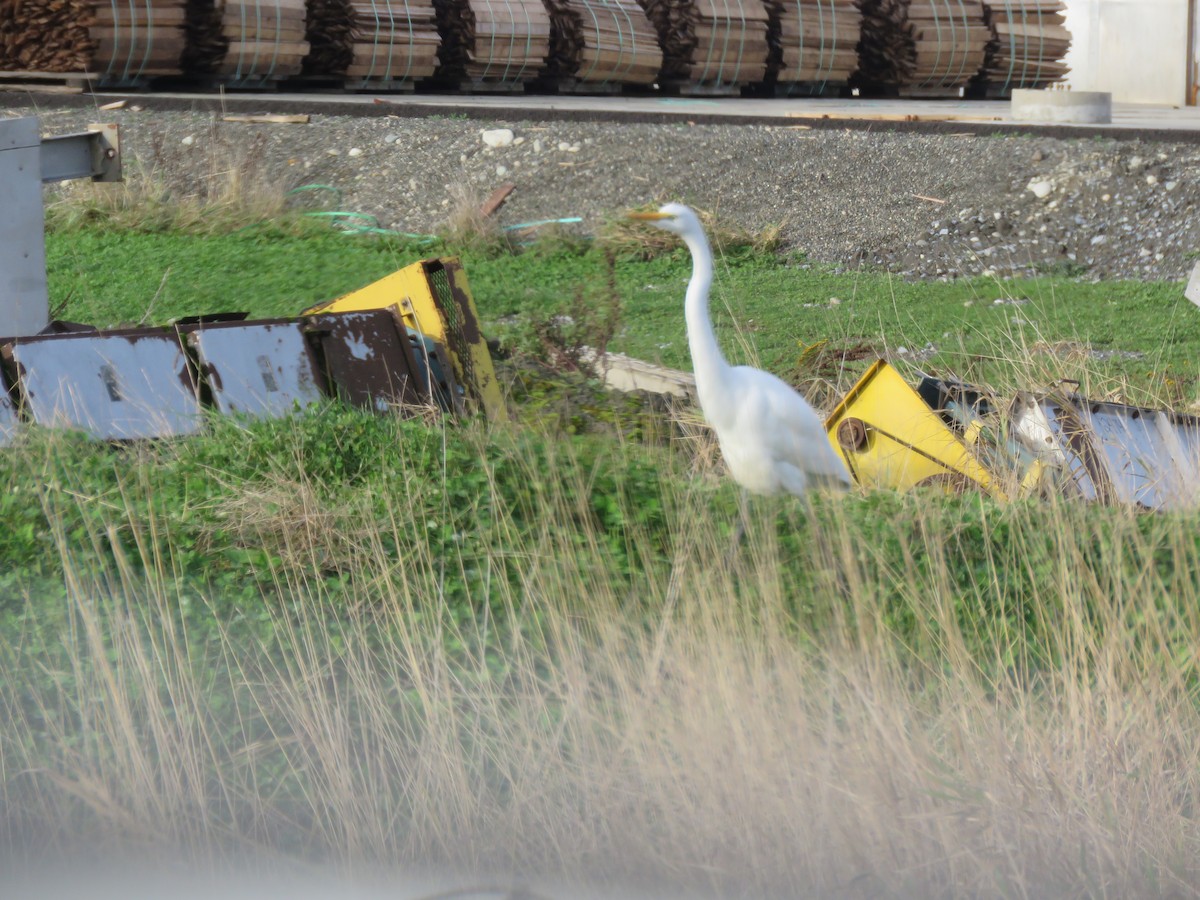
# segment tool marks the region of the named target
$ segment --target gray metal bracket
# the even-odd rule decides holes
[[[90,131],[42,139],[36,117],[0,119],[0,335],[12,337],[34,335],[49,323],[49,309],[45,257],[42,184],[70,179],[87,178],[102,182],[120,181],[122,176],[119,134],[116,124],[88,126]]]

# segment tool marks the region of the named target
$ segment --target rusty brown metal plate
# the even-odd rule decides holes
[[[422,403],[419,387],[423,381],[413,355],[410,340],[402,324],[391,310],[366,311],[315,315],[307,320],[306,331],[318,348],[325,373],[335,393],[348,402],[379,412]]]
[[[202,424],[194,379],[188,361],[174,333],[155,328],[109,332],[50,335],[12,340],[2,348],[5,359],[16,374],[20,396],[33,421],[46,427],[79,429],[102,441],[162,437],[194,433]]]
[[[196,352],[202,375],[211,392],[212,401],[220,412],[268,418],[281,417],[319,401],[324,396],[315,361],[304,334],[304,323],[296,320],[206,323],[179,328],[187,342]]]

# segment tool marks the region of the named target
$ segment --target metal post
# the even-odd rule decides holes
[[[116,126],[92,126],[90,132],[42,139],[37,118],[0,119],[0,336],[16,337],[36,334],[49,323],[49,313],[44,238],[44,213],[41,190],[42,183],[77,178],[91,178],[98,181],[117,181],[121,178],[119,140]]]

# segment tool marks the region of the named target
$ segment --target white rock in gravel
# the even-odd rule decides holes
[[[1148,174],[1145,178],[1146,185],[1153,186],[1158,183],[1158,179],[1154,174]]]
[[[570,142],[562,141],[557,144],[557,149],[564,152],[570,149]]]
[[[507,128],[502,128],[498,129],[486,129],[481,131],[481,139],[484,144],[492,148],[497,148],[511,145],[514,141],[514,134],[512,130]]]
[[[355,147],[348,150],[348,157],[355,158],[363,156],[363,149]]]
[[[1027,190],[1031,192],[1039,199],[1044,199],[1050,195],[1054,189],[1053,183],[1047,180],[1041,179],[1030,180],[1027,186]]]
[[[1090,241],[1090,244],[1094,246],[1108,243],[1107,242],[1107,236],[1102,234],[1094,236]]]
[[[513,141],[514,146],[518,145],[522,145],[525,141],[525,137],[516,137]]]
[[[502,177],[508,174],[508,168],[503,165],[498,165],[495,170],[497,176]]]
[[[1178,183],[1174,181],[1169,181],[1164,184],[1165,191],[1169,192],[1174,191],[1178,185]]]
[[[181,144],[185,146],[192,146],[195,142],[195,137],[192,135],[187,135],[181,140]]]
[[[391,144],[396,143],[398,139],[398,135],[391,133],[384,136],[384,142],[387,144]]]
[[[535,153],[541,153],[543,150],[543,142],[539,139],[535,139],[532,144],[532,148]]]

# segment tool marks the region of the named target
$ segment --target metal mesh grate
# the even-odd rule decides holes
[[[459,302],[451,284],[449,274],[444,266],[438,265],[428,268],[428,279],[444,317],[451,353],[457,359],[462,370],[462,386],[473,392],[478,391],[478,382],[474,369],[471,343],[463,332],[464,314],[459,307]]]

